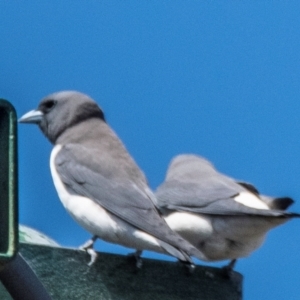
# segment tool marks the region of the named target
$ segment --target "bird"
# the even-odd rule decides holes
[[[145,249],[174,256],[192,269],[194,265],[191,256],[197,255],[202,256],[199,250],[186,241],[179,235],[171,230],[154,204],[156,202],[154,194],[149,187],[145,176],[128,152],[121,141],[107,123],[102,109],[90,96],[77,91],[60,91],[44,97],[40,102],[37,109],[29,111],[19,119],[19,123],[26,123],[37,124],[43,133],[53,145],[50,157],[50,168],[53,182],[59,197],[64,207],[74,220],[86,230],[92,234],[92,238],[82,245],[81,249],[86,250],[91,256],[90,266],[96,261],[97,254],[93,249],[94,242],[99,238],[108,242],[122,245],[126,247],[137,249],[136,255],[137,267],[142,266],[138,255]]]
[[[230,260],[229,264],[223,267],[224,275],[230,276],[236,263],[237,259],[248,256],[255,250],[261,246],[268,231],[275,227],[280,225],[293,218],[300,217],[298,213],[287,212],[286,209],[295,201],[288,197],[275,198],[263,195],[250,183],[239,181],[218,172],[212,163],[203,157],[193,154],[181,154],[173,158],[168,168],[165,180],[155,191],[156,199],[156,205],[160,210],[169,226],[197,248],[204,254],[204,261],[213,261]]]

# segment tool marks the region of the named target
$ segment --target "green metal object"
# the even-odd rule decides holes
[[[89,267],[87,264],[91,258],[86,252],[81,250],[23,243],[20,243],[20,253],[35,273],[50,295],[53,300],[86,300],[151,300],[155,299],[166,300],[242,300],[242,292],[243,276],[234,271],[229,278],[224,278],[222,269],[197,265],[192,275],[181,265],[177,262],[162,261],[144,258],[142,268],[137,271],[135,262],[125,256],[101,252],[93,266]],[[11,300],[1,290],[0,284],[0,300]]]
[[[18,206],[17,202],[18,196],[17,173],[17,123],[16,112],[13,106],[7,100],[0,99],[0,263],[13,258],[17,251],[18,245]]]

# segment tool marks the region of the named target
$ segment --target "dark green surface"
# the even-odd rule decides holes
[[[17,136],[16,113],[14,107],[8,102],[6,100],[0,99],[0,260],[6,260],[11,258],[15,255],[17,248],[17,238],[18,234],[17,219],[17,142]]]
[[[0,283],[0,299],[3,300],[12,300],[12,299],[8,293],[5,289],[1,282]]]
[[[235,300],[242,299],[241,291],[242,287],[242,275],[234,273],[232,279],[226,279],[221,276],[220,269],[198,266],[193,275],[187,275],[184,268],[177,263],[147,259],[143,259],[143,267],[138,273],[125,256],[101,253],[98,260],[94,266],[88,267],[89,256],[84,252],[76,250],[26,244],[21,244],[20,252],[36,273],[54,299],[83,299],[144,300],[152,299],[167,300],[191,299],[212,300]],[[4,300],[9,298],[0,297]]]

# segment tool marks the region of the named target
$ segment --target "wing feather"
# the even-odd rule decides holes
[[[180,250],[185,251],[191,255],[201,256],[200,252],[182,238],[177,234],[171,230],[159,213],[153,202],[149,199],[149,189],[142,190],[140,187],[142,183],[131,182],[130,178],[114,178],[114,180],[105,176],[106,170],[102,170],[100,156],[98,160],[93,159],[94,164],[85,164],[84,161],[88,160],[90,152],[81,145],[70,144],[63,147],[56,156],[55,163],[58,172],[61,176],[63,182],[70,193],[87,197],[91,199],[113,214],[135,227]],[[185,258],[190,261],[188,256],[184,254]],[[85,160],[77,158],[85,156]]]

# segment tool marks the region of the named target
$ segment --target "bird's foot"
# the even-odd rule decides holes
[[[179,260],[179,261],[187,271],[188,274],[193,274],[194,272],[196,267],[195,264],[192,263],[187,261],[183,261]]]
[[[98,256],[97,252],[92,248],[87,248],[86,251],[90,256],[90,262],[88,264],[89,267],[93,265],[96,261]]]
[[[97,240],[97,236],[93,236],[93,237],[84,243],[83,245],[79,246],[79,249],[82,250],[86,251],[86,249],[91,248],[93,248],[95,241]]]
[[[130,261],[133,261],[133,264],[134,262],[137,269],[141,269],[143,264],[142,258],[141,257],[142,251],[140,250],[136,250],[135,252],[131,253],[130,252],[127,256]]]
[[[233,269],[235,265],[237,260],[236,259],[232,259],[234,260],[231,260],[229,264],[221,268],[221,273],[223,277],[227,278],[231,278],[233,274]]]
[[[87,252],[90,256],[90,263],[89,261],[88,266],[92,266],[96,261],[98,256],[97,252],[95,251],[93,247],[96,240],[97,240],[97,236],[94,236],[82,245],[79,248],[79,249]]]
[[[187,267],[189,274],[193,274],[195,270],[196,266],[194,264],[190,263],[185,267]]]

